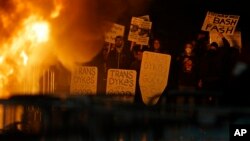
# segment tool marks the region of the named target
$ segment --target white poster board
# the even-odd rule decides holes
[[[136,44],[144,45],[148,45],[149,41],[149,34],[152,26],[152,22],[148,21],[145,21],[144,19],[136,17],[132,17],[131,22],[130,29],[128,37],[129,42],[130,41],[138,43]]]
[[[202,27],[201,30],[206,31],[215,32],[219,32],[223,34],[233,35],[238,23],[240,16],[236,15],[232,15],[220,14],[208,11]]]
[[[72,74],[71,78],[70,93],[73,94],[87,94],[87,95],[91,94],[95,95],[97,92],[97,78],[98,72],[97,67],[83,66],[78,66],[74,71]]]
[[[136,81],[136,71],[134,70],[116,69],[109,69],[108,71],[107,82],[106,93],[108,94],[125,95],[135,95]]]
[[[140,88],[143,101],[146,104],[156,104],[159,99],[159,97],[167,86],[169,73],[170,66],[171,56],[166,54],[156,53],[147,51],[143,51],[143,55],[141,67],[139,81]]]

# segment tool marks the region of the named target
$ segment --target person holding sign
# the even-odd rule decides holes
[[[203,90],[212,90],[214,91],[221,90],[224,88],[227,75],[230,70],[228,70],[228,60],[230,45],[226,38],[220,33],[217,34],[221,37],[221,38],[223,42],[223,46],[219,47],[217,42],[212,42],[208,47],[206,52],[202,58],[201,59],[199,74],[199,79],[198,86]]]
[[[141,92],[143,103],[147,105],[156,104],[158,103],[158,101],[166,88],[168,84],[168,80],[169,72],[170,68],[171,56],[167,54],[157,53],[152,52],[148,51],[144,51],[143,54],[141,65],[139,81],[139,84]]]
[[[129,49],[125,46],[124,45],[124,40],[122,36],[116,36],[115,41],[114,49],[110,51],[107,57],[107,69],[113,68],[116,69],[127,69],[129,68],[132,61],[132,55]]]

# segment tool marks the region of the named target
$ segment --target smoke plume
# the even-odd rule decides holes
[[[38,66],[38,74],[34,79],[39,79],[41,76],[41,70],[45,69],[59,61],[63,66],[71,71],[75,64],[88,62],[100,52],[102,48],[104,40],[104,33],[109,30],[110,27],[105,24],[107,21],[116,22],[117,19],[121,19],[129,11],[134,11],[143,9],[148,4],[148,0],[141,0],[134,2],[134,0],[0,0],[0,32],[1,36],[0,41],[0,62],[4,64],[0,69],[0,78],[2,82],[1,87],[2,89],[13,82],[10,77],[16,81],[22,83],[20,79],[27,78],[27,69],[30,69],[34,66]],[[30,20],[48,23],[49,29],[48,41],[41,43],[34,42],[33,35],[25,34],[26,38],[22,38],[28,29],[25,24],[29,23]],[[20,67],[20,59],[25,59],[25,53],[28,56],[26,68]]]

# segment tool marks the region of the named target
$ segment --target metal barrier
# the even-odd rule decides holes
[[[200,102],[204,98],[205,100],[208,96],[200,97],[193,95],[188,96],[194,99],[187,102],[180,102],[183,95],[180,94],[166,98],[156,105],[152,106],[148,106],[141,104],[132,103],[128,101],[124,101],[118,96],[72,96],[64,98],[48,95],[30,95],[14,96],[8,99],[4,99],[0,100],[0,140],[28,140],[47,141],[56,140],[69,141],[73,140],[80,141],[86,140],[93,141],[145,141],[161,141],[165,140],[178,141],[209,141],[213,140],[220,141],[229,141],[229,124],[249,119],[250,115],[250,111],[248,107],[242,108],[236,108],[219,106],[218,103],[212,103]]]

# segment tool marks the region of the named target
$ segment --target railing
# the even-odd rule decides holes
[[[46,141],[57,140],[68,141],[75,140],[108,141],[112,140],[117,141],[124,140],[133,141],[137,140],[142,141],[146,140],[150,141],[169,140],[183,140],[187,141],[200,140],[204,140],[229,141],[229,133],[228,128],[231,123],[244,122],[250,119],[250,107],[230,107],[220,105],[219,101],[215,102],[211,102],[208,94],[201,95],[182,93],[172,93],[162,98],[158,105],[148,106],[141,104],[132,103],[129,101],[124,101],[118,96],[72,96],[64,98],[48,95],[34,95],[14,96],[8,99],[4,99],[0,100],[0,125],[1,129],[0,136],[0,140],[33,140]],[[216,100],[218,95],[209,94]],[[191,98],[194,100],[187,101]]]

